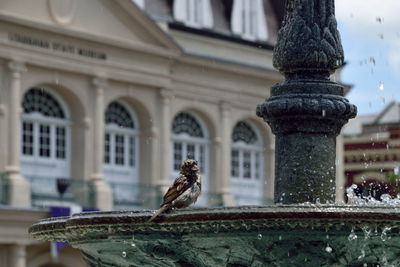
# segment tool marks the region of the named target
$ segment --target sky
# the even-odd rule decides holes
[[[347,64],[342,72],[342,82],[353,85],[351,92],[346,96],[350,102],[358,106],[358,115],[376,113],[382,110],[386,105],[392,101],[400,102],[400,0],[335,0],[336,10],[336,16],[345,54],[345,60]]]

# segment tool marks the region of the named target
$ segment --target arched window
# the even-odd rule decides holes
[[[265,14],[264,11],[263,0],[234,0],[233,10],[232,8],[231,24],[232,32],[235,34],[241,35],[243,39],[254,40],[267,40],[268,34]]]
[[[53,189],[56,195],[56,178],[70,178],[70,125],[69,123],[67,109],[60,98],[48,88],[40,87],[35,87],[27,91],[23,98],[22,104],[23,112],[22,116],[21,139],[21,167],[23,175],[31,180],[33,194],[48,194],[53,191],[48,188]]]
[[[208,168],[208,147],[207,149],[208,139],[206,129],[199,118],[190,113],[184,112],[180,113],[174,118],[172,126],[173,139],[172,174],[173,179],[178,176],[182,161],[188,159],[195,159],[199,162],[200,172],[202,176],[202,193],[206,194],[208,182],[207,180]],[[205,197],[202,202],[199,198],[199,204],[205,204]]]
[[[173,8],[174,18],[178,21],[185,23],[188,26],[198,28],[211,28],[213,24],[213,19],[212,12],[210,4],[210,0],[174,0],[174,4]]]
[[[137,178],[137,155],[138,151],[137,146],[138,142],[137,137],[137,131],[133,114],[124,103],[115,101],[110,103],[105,113],[105,143],[104,160],[107,177],[112,181],[135,182]]]
[[[242,121],[237,123],[233,130],[232,135],[231,166],[231,180],[232,192],[239,204],[261,204],[263,195],[263,181],[262,177],[263,167],[263,145],[261,139],[251,124]]]

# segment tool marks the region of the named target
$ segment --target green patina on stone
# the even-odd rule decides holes
[[[263,207],[218,208],[177,210],[173,213],[162,215],[153,223],[147,223],[152,211],[103,212],[84,213],[58,219],[49,219],[32,226],[29,232],[39,240],[65,241],[82,252],[85,260],[93,266],[246,266],[296,266],[303,264],[310,266],[362,266],[366,264],[373,266],[388,264],[392,266],[399,266],[400,242],[399,228],[400,224],[400,212],[396,208],[386,207],[367,207],[324,205],[278,205]]]

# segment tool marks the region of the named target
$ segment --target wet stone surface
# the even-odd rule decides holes
[[[29,230],[35,238],[43,240],[67,240],[72,246],[81,250],[87,262],[94,266],[264,266],[268,265],[281,266],[297,266],[304,263],[308,266],[362,266],[366,264],[373,266],[388,264],[399,267],[400,239],[399,233],[400,219],[400,209],[395,207],[367,207],[324,205],[279,205],[268,207],[251,207],[229,208],[195,209],[181,210],[162,216],[154,223],[146,223],[152,211],[132,212],[106,212],[84,213],[59,220],[50,220],[39,222]]]

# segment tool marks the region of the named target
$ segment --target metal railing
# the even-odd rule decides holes
[[[161,200],[160,191],[158,186],[153,186],[137,184],[127,183],[121,183],[111,182],[110,185],[112,189],[113,193],[113,198],[114,202],[113,205],[113,209],[117,210],[132,209],[143,209],[157,206]]]
[[[76,199],[77,193],[84,190],[87,185],[87,181],[69,178],[43,177],[45,176],[26,176],[25,178],[30,182],[31,186],[31,198],[33,207],[38,207],[43,208],[53,206],[62,206],[70,204],[76,204]]]
[[[92,191],[89,187],[88,181],[84,180],[69,178],[62,178],[38,176],[24,176],[31,183],[31,207],[46,208],[53,206],[64,206],[75,205],[79,203],[86,202],[85,200],[79,201],[79,197],[88,197],[88,193]],[[113,192],[113,210],[119,210],[140,209],[157,208],[161,202],[164,193],[159,186],[151,185],[146,185],[127,183],[123,183],[109,182]],[[219,196],[208,192],[203,192],[194,207],[201,207],[220,206]],[[246,195],[233,195],[236,203],[240,205],[253,205],[270,204],[271,200],[257,198]],[[0,204],[7,204],[7,192],[8,188],[7,173],[0,173]]]

